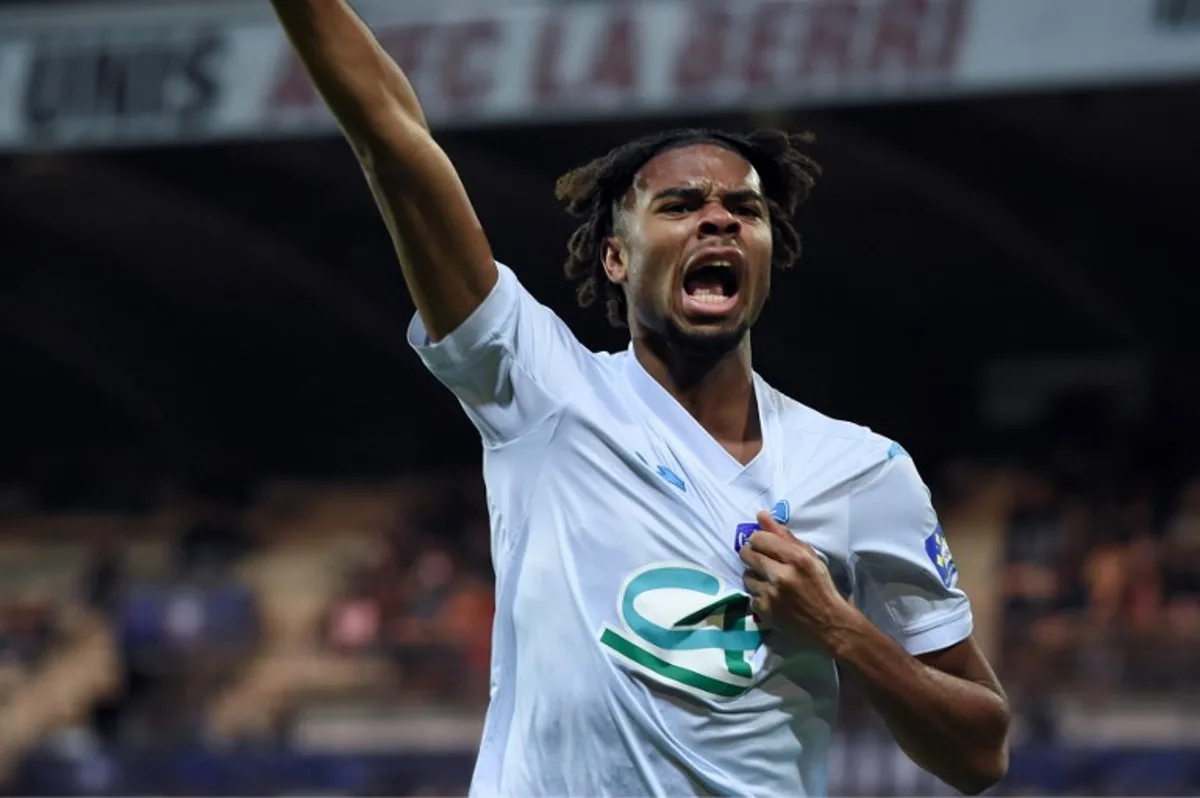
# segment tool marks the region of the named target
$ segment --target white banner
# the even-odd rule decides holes
[[[858,102],[1200,76],[1200,13],[1197,0],[662,0],[639,2],[604,2],[517,6],[499,5],[418,13],[409,3],[358,4],[381,40],[413,80],[433,125],[459,127],[500,122],[607,118],[620,116]],[[34,149],[329,133],[333,122],[293,58],[265,3],[249,7],[147,7],[146,11],[47,18],[0,16],[0,149]]]

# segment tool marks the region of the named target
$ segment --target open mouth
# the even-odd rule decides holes
[[[698,266],[685,275],[683,286],[686,294],[695,301],[708,304],[718,304],[736,295],[738,288],[738,277],[731,263],[714,262]]]
[[[726,314],[736,306],[740,282],[740,273],[733,259],[710,258],[692,267],[685,273],[682,283],[682,290],[685,310],[691,315],[704,316],[714,316]]]

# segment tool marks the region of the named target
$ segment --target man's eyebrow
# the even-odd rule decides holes
[[[691,201],[699,200],[703,199],[705,193],[702,189],[691,187],[669,187],[658,192],[652,197],[652,201],[656,201],[669,198]]]
[[[668,187],[656,193],[650,201],[654,202],[669,198],[690,201],[702,200],[706,193],[701,189],[693,187]],[[765,203],[765,198],[762,193],[753,189],[737,189],[726,192],[723,196],[723,201],[731,203],[754,201]]]
[[[753,189],[740,189],[727,192],[724,196],[725,202],[742,203],[752,201],[759,202],[765,204],[766,200],[762,193]]]

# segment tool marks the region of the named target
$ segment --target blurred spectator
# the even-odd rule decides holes
[[[1177,509],[1166,525],[1164,544],[1165,580],[1169,603],[1169,619],[1174,633],[1195,640],[1200,637],[1200,477],[1194,477],[1183,487]]]
[[[325,637],[331,647],[343,654],[354,654],[373,651],[380,638],[381,620],[381,609],[378,597],[372,594],[369,575],[358,574],[347,592],[336,600],[326,617]]]
[[[105,534],[92,546],[90,554],[91,558],[85,574],[84,594],[87,606],[107,617],[112,617],[117,611],[123,587],[123,554],[120,542],[114,535]]]
[[[39,663],[53,641],[54,633],[55,609],[53,605],[40,601],[20,601],[0,607],[0,660],[24,666],[34,666]]]
[[[229,500],[209,499],[198,504],[195,518],[185,531],[180,540],[178,565],[182,573],[197,575],[205,573],[217,573],[230,566],[251,549],[251,539],[241,521],[238,507]]]
[[[1005,604],[1010,622],[1026,624],[1036,621],[1057,607],[1062,593],[1062,576],[1060,564],[1064,543],[1064,536],[1060,524],[1060,509],[1052,482],[1043,474],[1027,473],[1019,479],[1014,505],[1009,521],[1006,548],[1007,563],[1004,582]]]
[[[491,623],[494,611],[487,518],[477,480],[450,474],[432,481],[405,503],[395,522],[378,536],[378,547],[367,566],[350,572],[347,583],[327,609],[323,624],[323,636],[327,647],[344,655],[383,656],[397,666],[399,693],[407,700],[475,703],[486,698],[489,678]]]

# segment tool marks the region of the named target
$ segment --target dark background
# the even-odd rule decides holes
[[[1200,93],[1194,84],[800,112],[760,118],[675,118],[619,123],[488,129],[439,136],[463,176],[499,259],[512,265],[536,297],[561,312],[588,345],[609,350],[626,346],[625,334],[608,327],[601,309],[579,310],[560,268],[573,222],[552,197],[554,180],[562,172],[634,136],[669,125],[808,128],[820,138],[812,152],[827,170],[811,202],[799,212],[806,253],[795,270],[778,276],[768,310],[755,335],[756,368],[777,387],[826,413],[865,423],[897,439],[931,466],[987,442],[979,411],[981,366],[997,358],[1129,354],[1152,372],[1152,406],[1171,431],[1156,459],[1171,458],[1196,431],[1197,342],[1193,275],[1200,238],[1195,187],[1200,176]],[[0,160],[0,365],[9,411],[0,416],[0,478],[17,479],[117,462],[131,503],[162,478],[239,483],[267,475],[367,475],[477,458],[477,438],[448,394],[423,371],[403,340],[411,309],[386,233],[352,155],[339,138],[321,140],[9,157]]]

